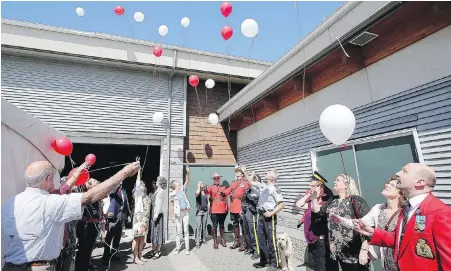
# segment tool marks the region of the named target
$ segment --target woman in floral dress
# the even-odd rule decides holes
[[[133,192],[135,205],[134,209],[133,224],[133,231],[134,239],[132,244],[133,258],[133,262],[137,264],[142,265],[146,260],[142,256],[142,252],[144,248],[145,244],[145,238],[148,231],[149,213],[148,208],[149,210],[148,198],[145,184],[141,179],[141,174],[139,171],[138,174],[134,190]]]
[[[393,176],[387,181],[381,194],[387,199],[386,203],[378,204],[375,205],[368,214],[361,219],[366,225],[377,228],[382,229],[386,231],[393,232],[396,227],[398,219],[398,215],[402,209],[402,205],[405,200],[403,193],[397,188],[398,178],[397,176]],[[365,239],[360,252],[359,261],[362,265],[368,263],[370,256],[375,259],[380,260],[382,266],[385,271],[397,271],[398,267],[394,258],[394,252],[393,248],[385,247],[370,246],[368,242]],[[339,217],[338,217],[344,225],[349,225],[349,220]]]
[[[149,256],[154,259],[158,259],[161,255],[161,248],[165,241],[164,236],[164,223],[163,212],[164,196],[166,192],[167,186],[167,182],[166,178],[159,176],[155,184],[156,189],[155,193],[151,197],[151,205],[149,220],[149,234],[147,240],[147,242],[152,244],[152,249]]]
[[[369,208],[366,202],[362,197],[358,196],[359,193],[354,180],[349,176],[341,174],[336,178],[333,190],[339,195],[329,199],[325,205],[321,205],[316,194],[312,200],[312,218],[317,218],[326,217],[328,221],[328,239],[330,250],[330,258],[327,263],[327,271],[338,271],[340,266],[342,271],[364,271],[369,270],[368,265],[359,265],[359,254],[364,240],[362,236],[352,229],[352,220],[350,225],[344,225],[337,217],[338,215],[347,219],[354,219],[361,218],[369,212]],[[317,191],[312,192],[317,194]]]

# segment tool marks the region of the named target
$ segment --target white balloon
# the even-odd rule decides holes
[[[154,112],[153,119],[154,124],[159,124],[163,121],[164,117],[164,114],[161,112],[156,112],[155,114]]]
[[[208,118],[209,122],[213,125],[217,125],[219,122],[219,118],[217,114],[215,113],[211,113]]]
[[[164,37],[165,36],[168,34],[168,27],[165,25],[161,25],[159,28],[159,34]]]
[[[209,80],[206,80],[205,84],[206,88],[210,89],[214,87],[215,85],[215,81],[211,79],[207,79]]]
[[[248,37],[249,38],[255,38],[258,34],[259,27],[256,21],[252,19],[245,19],[241,25],[241,30],[244,36]]]
[[[83,17],[84,15],[84,9],[80,7],[77,7],[76,9],[76,13],[78,16]]]
[[[138,12],[134,13],[134,18],[136,22],[143,22],[144,20],[144,14],[141,12]]]
[[[348,107],[339,104],[335,104],[328,107],[321,113],[319,121],[320,128],[325,137],[335,145],[340,145],[345,144],[348,139],[350,138],[354,131],[356,123],[354,114]]]
[[[190,19],[187,17],[183,17],[181,20],[181,25],[186,28],[187,27],[190,25]]]

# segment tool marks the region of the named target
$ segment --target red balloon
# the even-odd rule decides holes
[[[123,15],[125,11],[123,7],[119,6],[116,6],[114,9],[115,14],[121,16],[119,15]]]
[[[197,87],[199,83],[199,78],[195,75],[191,75],[189,78],[189,84],[194,87]]]
[[[161,47],[157,46],[156,45],[153,49],[153,53],[156,57],[160,57],[161,56],[163,51]]]
[[[226,17],[227,17],[231,14],[232,10],[232,5],[228,2],[223,2],[220,7],[220,10],[223,16]]]
[[[52,142],[52,146],[54,150],[58,153],[62,155],[67,156],[71,155],[73,148],[72,142],[67,138],[66,137],[62,137],[57,139]]]
[[[229,26],[224,26],[221,31],[221,34],[224,40],[227,40],[231,38],[233,34],[233,29]]]
[[[84,169],[83,169],[80,174],[76,181],[75,185],[78,186],[85,184],[89,179],[90,177],[88,170]],[[74,173],[77,168],[75,168],[71,170],[68,177],[70,178]]]
[[[85,159],[85,162],[88,162],[91,167],[96,161],[96,156],[93,154],[88,154]]]

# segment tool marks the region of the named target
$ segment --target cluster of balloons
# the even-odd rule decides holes
[[[339,104],[335,104],[330,106],[323,110],[320,116],[319,122],[320,128],[324,136],[331,142],[336,145],[340,146],[346,143],[347,141],[352,135],[354,131],[356,123],[355,117],[352,111],[348,107]]]
[[[67,138],[65,137],[54,139],[51,143],[52,148],[59,154],[66,156],[70,156],[72,153],[73,149],[73,145],[71,141]],[[78,186],[82,185],[88,181],[90,177],[89,173],[87,169],[83,169],[81,173],[77,179],[75,185]],[[85,162],[87,162],[89,166],[91,166],[95,164],[96,160],[96,156],[93,154],[88,154],[85,158]],[[77,168],[75,168],[71,170],[69,174],[69,178],[72,176]]]
[[[256,21],[252,19],[246,19],[242,22],[241,26],[241,30],[244,36],[250,38],[255,38],[258,34],[259,29]],[[223,16],[226,18],[232,13],[232,5],[228,2],[223,2],[220,7],[220,10]],[[229,40],[233,35],[233,28],[227,25],[221,29],[221,35],[225,41]]]

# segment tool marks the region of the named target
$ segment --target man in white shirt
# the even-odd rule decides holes
[[[55,259],[60,255],[64,233],[64,224],[70,221],[81,219],[84,206],[99,201],[105,197],[121,184],[124,179],[134,175],[140,168],[139,162],[129,164],[111,178],[84,193],[73,193],[66,195],[49,194],[55,190],[53,179],[58,173],[48,161],[38,161],[29,165],[26,170],[24,176],[27,186],[25,190],[7,201],[2,207],[2,214],[1,226],[5,255],[5,264],[2,270],[7,271],[13,271],[17,270],[28,271],[55,270]]]

